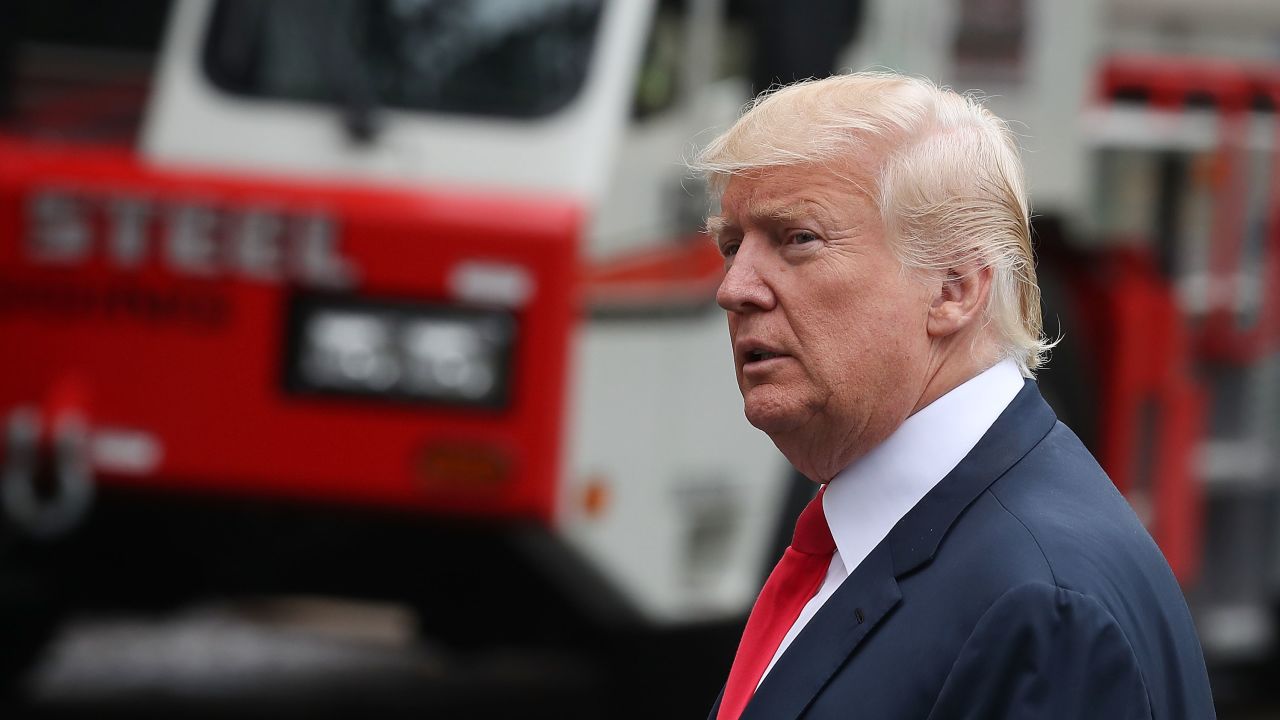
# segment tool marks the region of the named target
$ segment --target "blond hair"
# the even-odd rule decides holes
[[[944,271],[969,264],[992,267],[994,281],[984,320],[994,326],[1004,354],[1017,362],[1024,376],[1031,377],[1053,344],[1044,339],[1029,225],[1029,207],[1016,140],[1006,124],[973,98],[944,89],[925,79],[881,72],[863,72],[801,82],[758,97],[732,127],[705,147],[690,165],[707,176],[714,193],[720,194],[733,176],[774,167],[813,163],[828,166],[835,173],[871,152],[877,166],[865,177],[848,179],[878,205],[891,246],[906,267]]]

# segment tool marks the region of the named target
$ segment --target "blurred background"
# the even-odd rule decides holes
[[[722,315],[713,302],[722,262],[699,230],[710,201],[683,163],[756,93],[775,84],[847,69],[894,68],[980,94],[1020,135],[1032,194],[1047,331],[1063,340],[1039,382],[1061,418],[1081,435],[1153,533],[1190,598],[1223,718],[1280,718],[1280,455],[1280,5],[1271,0],[814,0],[799,4],[754,0],[140,0],[128,3],[18,0],[0,5],[0,713],[7,717],[333,716],[406,717],[704,717],[725,677],[745,614],[812,489],[742,417]]]

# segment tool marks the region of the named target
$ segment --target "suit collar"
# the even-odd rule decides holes
[[[1022,389],[968,455],[897,524],[886,539],[892,554],[895,575],[899,577],[915,570],[933,557],[940,543],[959,516],[971,503],[1045,437],[1056,423],[1056,416],[1042,398],[1034,381],[1026,380]]]
[[[931,560],[944,537],[966,508],[1046,436],[1057,421],[1052,411],[1042,399],[1034,382],[1029,380],[970,453],[902,519],[885,540],[869,554],[804,628],[766,677],[742,715],[742,720],[789,720],[799,716],[870,632],[890,615],[903,598],[897,580]],[[718,701],[711,717],[718,711]]]

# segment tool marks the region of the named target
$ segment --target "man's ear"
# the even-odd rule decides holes
[[[947,337],[979,322],[987,305],[992,286],[993,272],[991,267],[973,264],[946,270],[940,279],[931,302],[927,326],[928,334],[935,338]]]

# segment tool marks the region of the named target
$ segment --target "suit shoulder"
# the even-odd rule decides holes
[[[1108,578],[1122,580],[1141,570],[1154,575],[1150,580],[1162,585],[1174,582],[1166,562],[1145,528],[1097,462],[1073,433],[1059,422],[1043,441],[988,489],[991,497],[1033,537],[1057,584],[1089,595],[1096,584]]]

